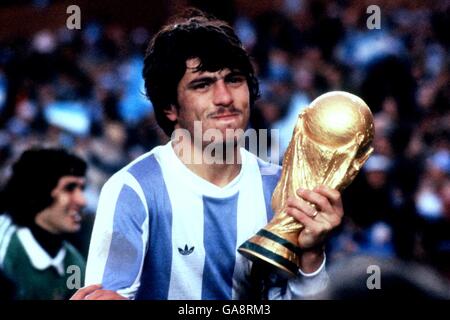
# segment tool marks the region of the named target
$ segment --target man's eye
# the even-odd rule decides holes
[[[80,188],[82,190],[86,189],[84,184],[74,183],[70,183],[65,186],[64,186],[63,190],[67,192],[73,192],[76,188]]]
[[[232,83],[239,84],[245,82],[245,80],[246,80],[244,76],[233,76],[228,79],[229,84],[230,83]]]
[[[71,192],[75,190],[78,185],[77,183],[70,183],[66,185],[66,187],[65,185],[63,189],[67,192]]]
[[[193,84],[193,89],[203,89],[207,88],[210,84],[207,82],[200,82],[202,83],[198,83],[194,85]]]

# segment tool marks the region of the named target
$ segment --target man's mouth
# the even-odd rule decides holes
[[[82,214],[80,212],[76,211],[77,212],[73,212],[70,214],[70,218],[74,221],[73,222],[77,223],[81,223],[82,219]]]
[[[210,118],[215,119],[231,119],[239,116],[240,114],[240,112],[235,112],[231,113],[228,113],[214,114],[210,116]]]

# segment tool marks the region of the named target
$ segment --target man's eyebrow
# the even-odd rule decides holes
[[[71,181],[62,185],[62,189],[66,190],[67,191],[71,191],[75,189],[75,188],[79,188],[84,189],[86,188],[86,182],[72,181]]]
[[[218,77],[217,76],[213,76],[203,75],[205,76],[201,76],[190,81],[189,83],[192,83],[206,81],[214,81],[218,79]]]
[[[212,82],[216,81],[222,77],[218,77],[215,75],[202,75],[192,80],[187,84],[190,85],[203,82]],[[243,72],[239,70],[232,70],[223,76],[223,78],[226,78],[234,76],[245,76]]]
[[[204,75],[206,76],[201,76],[198,78],[192,80],[186,85],[189,87],[195,86],[195,85],[203,83],[212,83],[218,80],[218,77],[214,76],[210,76]]]

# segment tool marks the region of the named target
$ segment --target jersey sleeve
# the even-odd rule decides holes
[[[133,299],[140,285],[140,278],[148,240],[148,207],[142,189],[133,176],[126,172],[121,172],[114,176],[106,183],[101,192],[89,249],[85,285],[101,284],[104,289],[115,291],[129,299]]]
[[[320,267],[314,273],[305,273],[299,270],[297,277],[290,279],[282,286],[275,286],[269,289],[268,296],[269,300],[281,300],[302,299],[311,297],[325,290],[329,280],[329,277],[325,267],[326,261],[326,257],[325,257]]]

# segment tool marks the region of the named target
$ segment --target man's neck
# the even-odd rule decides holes
[[[34,223],[29,226],[29,228],[33,235],[36,240],[47,253],[53,258],[57,255],[63,244],[64,236],[51,233],[47,230],[43,229],[42,227],[35,223]]]
[[[56,228],[51,224],[48,221],[45,217],[51,214],[51,209],[48,207],[36,214],[35,221],[34,221],[37,226],[43,230],[51,234],[58,235],[59,235],[60,231],[59,233]]]
[[[182,142],[172,142],[172,147],[180,160],[184,163],[186,167],[200,177],[215,185],[222,187],[227,185],[240,173],[241,167],[241,156],[239,150],[239,146],[237,145],[227,149],[226,147],[220,148],[215,148],[211,145],[209,145],[207,150],[204,146],[200,147],[196,147],[192,144],[187,145]],[[210,152],[211,150],[216,152]],[[228,150],[228,156],[226,154]]]

